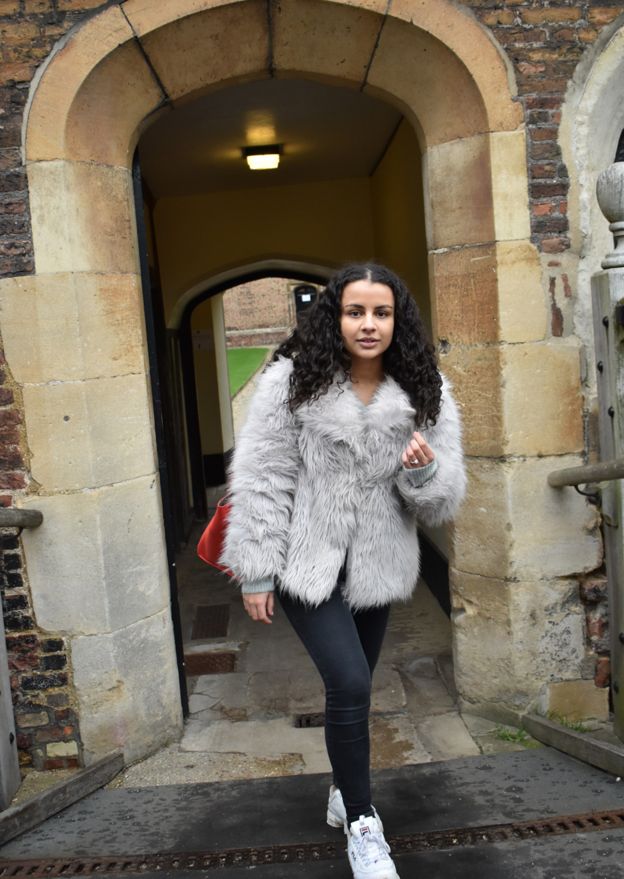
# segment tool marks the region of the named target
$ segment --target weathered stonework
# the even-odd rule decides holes
[[[482,530],[484,550],[480,558],[471,545],[467,513],[457,529],[455,614],[459,689],[496,701],[512,680],[517,704],[535,695],[525,680],[544,678],[550,659],[558,677],[584,676],[581,612],[569,589],[570,578],[601,564],[595,514],[578,499],[545,500],[543,529],[559,523],[554,561],[542,552],[547,578],[537,578],[533,523],[527,515],[527,486],[538,487],[559,456],[586,452],[583,353],[573,336],[574,265],[565,262],[570,242],[569,170],[561,155],[559,126],[564,95],[578,64],[624,12],[622,3],[467,0],[463,4],[394,2],[389,12],[381,0],[341,3],[317,0],[273,4],[273,34],[265,3],[225,3],[203,0],[100,2],[94,0],[0,2],[0,274],[11,281],[1,290],[8,356],[15,379],[0,386],[1,447],[0,503],[49,504],[51,521],[71,504],[99,505],[106,481],[128,480],[129,491],[150,477],[151,444],[138,281],[128,165],[144,118],[167,103],[235,77],[303,73],[335,79],[393,99],[419,127],[427,168],[430,258],[438,335],[444,340],[442,366],[452,378],[464,412],[473,491],[469,503]],[[74,764],[82,753],[73,706],[79,704],[88,758],[116,739],[137,688],[123,644],[125,626],[145,627],[146,646],[159,657],[154,634],[138,617],[86,632],[76,625],[71,646],[74,664],[94,639],[112,685],[104,689],[86,658],[76,668],[76,704],[66,641],[37,629],[38,613],[52,626],[58,622],[37,584],[32,596],[22,577],[20,545],[6,536],[4,610],[16,693],[20,748],[35,765]],[[135,437],[132,412],[113,433],[97,416],[114,395],[105,393],[118,380],[145,428]],[[495,633],[521,647],[526,666],[502,644],[501,667],[485,682],[477,657]],[[34,94],[25,144],[21,138],[23,112],[32,78],[60,39],[76,24],[83,25],[51,61]],[[85,472],[51,465],[49,441],[75,429],[70,439]],[[103,691],[115,702],[110,724],[95,720]],[[103,556],[93,561],[105,577],[114,578],[117,562]],[[600,613],[591,611],[588,630],[598,652]],[[58,421],[58,403],[78,399],[67,421]],[[119,469],[108,455],[107,443],[125,446]],[[510,530],[497,532],[483,509],[494,511]],[[171,735],[180,719],[166,707],[165,735]],[[115,676],[122,668],[129,690],[119,695]],[[198,34],[219,52],[196,49]],[[150,70],[136,42],[137,36],[154,63]],[[491,601],[491,609],[483,619],[473,608]],[[431,50],[426,68],[418,61],[421,48]],[[557,563],[570,539],[567,568]],[[137,737],[129,753],[151,746]],[[159,592],[153,618],[164,619]],[[521,628],[525,613],[535,624],[529,632]],[[554,680],[550,693],[570,691]],[[22,146],[28,162],[28,179],[22,163]],[[356,28],[345,41],[346,22]],[[27,460],[26,429],[33,459]],[[66,327],[59,315],[73,316]],[[549,626],[556,634],[542,641]]]
[[[594,670],[594,684],[600,688],[607,688],[610,683],[610,637],[607,581],[604,575],[597,574],[588,576],[580,582],[580,595],[585,609],[587,638],[595,661]]]
[[[55,631],[43,631],[37,624],[23,561],[21,542],[14,529],[5,529],[0,532],[0,588],[9,662],[9,673],[15,711],[15,726],[21,764],[39,768],[64,768],[80,765],[82,757],[78,719],[71,701],[71,673],[68,646],[64,638],[56,636]],[[11,506],[15,495],[28,487],[30,480],[26,448],[21,393],[1,356],[0,361],[0,480],[2,506]],[[62,755],[51,751],[52,744],[64,743],[72,751]]]

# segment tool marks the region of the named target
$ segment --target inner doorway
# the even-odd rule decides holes
[[[223,89],[184,105],[155,122],[138,145],[144,183],[152,284],[162,316],[161,347],[170,406],[166,417],[170,439],[167,453],[171,494],[176,496],[176,586],[183,610],[178,632],[190,691],[189,718],[182,748],[205,754],[222,754],[216,765],[223,771],[226,753],[249,753],[260,729],[240,725],[260,722],[269,741],[283,740],[276,759],[270,753],[234,763],[248,775],[327,769],[318,718],[322,709],[319,683],[311,666],[292,679],[293,667],[309,663],[288,627],[250,627],[223,576],[202,569],[191,550],[212,505],[223,490],[223,479],[235,440],[228,389],[222,374],[227,345],[223,302],[234,282],[252,283],[262,262],[301,266],[299,273],[281,271],[295,284],[320,284],[336,265],[352,260],[374,259],[386,263],[405,278],[416,296],[426,322],[431,323],[420,149],[413,128],[395,108],[359,92],[304,80],[263,80]],[[424,585],[412,605],[397,610],[390,628],[387,671],[380,670],[379,739],[389,760],[413,762],[443,755],[422,745],[406,710],[417,701],[415,680],[425,680],[438,699],[437,711],[462,724],[453,702],[449,619]],[[261,139],[281,143],[283,164],[275,171],[252,175],[244,165],[242,145]],[[438,563],[433,579],[439,582],[446,563],[445,533],[427,534],[426,543]],[[189,603],[202,610],[202,620],[186,613],[184,593],[188,586]],[[477,748],[464,728],[464,746],[472,753]],[[205,604],[196,598],[202,590],[211,596]],[[202,427],[213,443],[206,449]]]

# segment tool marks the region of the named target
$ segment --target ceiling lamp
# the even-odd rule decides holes
[[[279,165],[280,159],[282,152],[282,145],[277,145],[247,147],[242,148],[243,157],[246,159],[248,165],[251,170],[263,170],[276,169]]]

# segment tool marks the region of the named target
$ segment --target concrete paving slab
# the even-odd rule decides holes
[[[207,723],[216,720],[230,719],[234,722],[245,719],[248,715],[249,695],[248,691],[249,677],[247,673],[232,673],[200,676],[194,679],[191,690],[190,705],[201,704],[200,699],[204,698],[213,700],[210,715],[205,713],[207,709],[201,709],[203,718]],[[191,714],[197,714],[191,707]],[[193,702],[194,697],[199,701]]]
[[[410,718],[405,713],[386,715],[372,715],[370,724],[371,762],[373,769],[381,769],[410,764],[417,764],[431,761],[431,756],[424,746],[419,737],[415,727]]]
[[[295,669],[278,669],[269,673],[262,671],[248,673],[249,683],[248,687],[249,699],[249,717],[268,717],[276,715],[294,715],[304,713],[316,713],[324,710],[324,689],[321,678],[309,659],[301,668],[298,663]]]
[[[407,703],[406,695],[400,672],[388,665],[384,664],[376,668],[373,679],[373,688],[371,702],[371,711],[381,713],[394,713],[405,710]]]
[[[336,841],[336,833],[325,825],[325,810],[329,775],[304,775],[293,777],[203,785],[180,785],[135,789],[100,790],[0,849],[0,858],[22,857],[135,854],[150,852],[217,850],[275,844]],[[623,786],[611,776],[549,749],[471,758],[374,772],[374,800],[390,836],[524,820],[603,809],[621,809]],[[573,874],[564,873],[528,873],[556,879]],[[611,832],[587,835],[591,839],[611,837]],[[409,871],[404,879],[421,874]],[[496,879],[511,875],[501,871]],[[494,852],[491,845],[481,850]],[[584,875],[600,877],[599,872]]]
[[[294,728],[291,719],[284,717],[250,722],[232,723],[220,721],[207,725],[200,719],[191,718],[187,724],[181,747],[185,752],[228,753],[235,753],[260,757],[279,757],[283,755],[299,755],[307,772],[329,771],[329,763],[325,747],[324,732],[323,728]]]
[[[420,657],[399,666],[400,673],[402,677],[407,701],[407,707],[411,717],[415,719],[420,719],[437,714],[447,714],[455,708],[455,701],[438,674],[436,662],[432,657]]]
[[[390,616],[387,633],[382,654],[382,662],[385,653],[390,654],[395,665],[405,659],[410,660],[417,656],[437,656],[451,651],[451,623],[430,591],[423,583],[419,583],[413,598],[406,604],[398,604],[393,606]]]
[[[467,729],[461,717],[457,712],[443,714],[437,714],[424,719],[416,725],[416,731],[424,747],[434,761],[457,758],[467,756],[475,756],[481,753]]]
[[[108,789],[162,786],[177,784],[193,784],[245,779],[254,779],[302,774],[306,768],[302,756],[298,754],[284,754],[274,757],[261,757],[237,753],[229,754],[212,754],[182,751],[177,745],[171,745],[149,758],[127,768],[108,785]]]
[[[464,712],[462,716],[467,727],[473,736],[479,736],[488,734],[494,732],[500,723],[496,721],[476,715],[474,715]]]

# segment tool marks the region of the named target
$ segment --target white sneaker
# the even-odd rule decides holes
[[[358,821],[352,822],[349,828],[344,828],[348,838],[348,855],[354,879],[400,879],[389,854],[390,848],[385,839],[377,818],[361,816]]]
[[[332,827],[337,828],[343,828],[347,818],[344,804],[341,792],[333,783],[330,787],[327,809],[327,824]]]
[[[330,786],[327,810],[327,824],[332,827],[337,828],[344,828],[347,818],[346,811],[340,789],[333,784]],[[383,825],[380,816],[373,807],[377,821],[382,832],[383,832]]]

